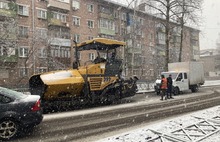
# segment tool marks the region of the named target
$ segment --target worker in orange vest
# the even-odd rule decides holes
[[[167,90],[167,78],[164,77],[164,75],[161,75],[161,88],[160,86],[161,92],[161,100],[163,100],[163,97],[166,96]],[[166,97],[165,98],[166,100]]]

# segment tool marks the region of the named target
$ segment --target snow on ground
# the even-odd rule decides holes
[[[192,113],[164,121],[158,123],[145,126],[145,127],[130,131],[117,135],[99,140],[96,142],[141,142],[152,141],[159,142],[164,141],[171,142],[187,141],[187,142],[191,141],[214,142],[219,142],[220,140],[220,106],[216,106],[211,108]]]

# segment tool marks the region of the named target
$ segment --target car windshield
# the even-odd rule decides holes
[[[168,78],[170,74],[172,75],[172,79],[175,79],[177,77],[178,73],[172,73],[168,72],[170,73],[161,73],[166,77],[164,78]]]
[[[11,98],[18,99],[26,98],[28,96],[24,94],[23,93],[12,90],[6,88],[0,87],[0,93],[4,94],[5,95],[6,95]]]

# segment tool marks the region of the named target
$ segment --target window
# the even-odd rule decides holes
[[[100,23],[99,27],[102,28],[108,29],[111,30],[115,30],[115,26],[114,21],[109,20],[104,18],[100,19],[100,20],[99,24]]]
[[[93,36],[88,36],[88,40],[92,40],[93,38]]]
[[[177,78],[176,81],[181,81],[183,78],[182,73],[180,73]]]
[[[126,13],[122,13],[121,20],[126,21]]]
[[[93,53],[89,53],[89,60],[94,60],[95,58],[95,54]]]
[[[139,74],[139,70],[135,69],[133,71],[133,75],[134,75],[138,76]]]
[[[65,14],[56,12],[52,12],[52,18],[60,20],[62,22],[66,22],[66,21],[67,17],[66,19],[67,15]]]
[[[94,28],[94,21],[90,20],[88,20],[88,27],[90,28]]]
[[[114,11],[114,18],[119,18],[119,11]]]
[[[115,33],[119,33],[119,26],[117,25],[115,25]]]
[[[37,32],[39,37],[42,38],[47,38],[47,29],[43,28],[37,28]]]
[[[19,47],[19,57],[27,57],[28,55],[28,47]]]
[[[2,56],[6,55],[4,56],[8,55],[8,52],[7,47],[0,47],[0,55]]]
[[[100,56],[103,57],[105,59],[107,59],[107,53],[104,53]]]
[[[80,35],[76,34],[74,34],[74,39],[78,44],[80,41]]]
[[[38,49],[38,54],[40,58],[46,58],[47,56],[47,50],[45,48],[42,48]]]
[[[154,76],[154,69],[150,69],[150,76]]]
[[[80,9],[80,2],[77,0],[73,0],[72,2],[72,6],[73,10],[77,10]]]
[[[37,12],[37,17],[39,18],[46,19],[47,17],[47,11],[45,10],[38,9]]]
[[[18,33],[20,37],[28,37],[28,27],[20,26],[19,27],[19,31],[18,32],[20,33]]]
[[[0,8],[3,9],[9,9],[8,3],[4,2],[0,2]]]
[[[184,73],[184,79],[187,79],[187,73]]]
[[[18,13],[19,15],[28,16],[29,14],[29,10],[28,6],[20,5],[18,5]]]
[[[80,17],[73,16],[73,25],[75,25],[79,26],[80,24]]]
[[[70,58],[70,48],[66,48],[65,52],[65,56],[66,58]]]
[[[47,67],[38,67],[37,70],[38,73],[42,73],[47,72]]]
[[[15,55],[15,48],[7,46],[0,46],[0,56],[8,56],[8,57],[12,55]]]
[[[138,18],[139,20],[140,25],[144,25],[144,21],[143,18]]]
[[[59,57],[66,58],[70,58],[70,48],[62,47],[51,47],[51,51],[50,49],[51,55],[53,57]]]
[[[94,5],[92,4],[88,4],[87,7],[88,11],[90,12],[94,12]]]
[[[20,68],[19,71],[19,76],[22,77],[28,76],[28,69],[26,68]]]

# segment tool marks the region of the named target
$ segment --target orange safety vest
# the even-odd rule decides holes
[[[163,78],[162,80],[161,89],[167,89],[167,78]]]

